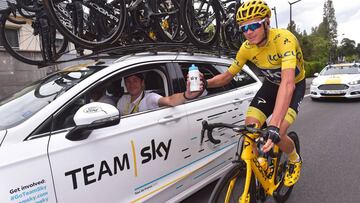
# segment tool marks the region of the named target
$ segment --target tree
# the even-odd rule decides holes
[[[324,39],[324,38],[314,34],[311,35],[302,37],[302,49],[305,61],[316,61],[324,63],[326,63],[328,59],[328,52],[323,50],[326,50],[329,45],[328,46],[328,41]]]
[[[345,56],[349,56],[355,54],[356,54],[355,45],[355,41],[347,38],[345,38],[341,41],[341,45],[339,49],[340,49],[339,52]]]
[[[291,24],[288,24],[287,30],[291,31],[298,39],[301,35],[301,32],[299,28],[297,28],[297,26],[293,20]]]
[[[358,43],[356,48],[357,60],[359,60],[360,62],[360,43]]]
[[[323,12],[323,20],[321,24],[319,25],[318,32],[319,35],[324,37],[329,43],[329,48],[328,46],[329,54],[329,62],[333,62],[335,58],[336,54],[337,44],[338,43],[337,38],[337,24],[335,14],[335,9],[334,9],[332,0],[326,0],[324,4]]]

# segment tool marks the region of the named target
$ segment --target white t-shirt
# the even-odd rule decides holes
[[[147,110],[157,108],[159,107],[158,102],[159,100],[162,96],[152,92],[145,92],[145,94],[143,97],[144,91],[139,97],[132,102],[130,102],[131,100],[131,96],[127,94],[122,96],[117,103],[117,107],[119,110],[121,115],[127,115],[133,113]]]

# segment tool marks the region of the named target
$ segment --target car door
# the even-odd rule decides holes
[[[181,150],[179,146],[187,129],[187,122],[185,104],[174,107],[162,107],[121,117],[120,123],[114,126],[93,130],[85,140],[71,141],[65,137],[72,127],[65,126],[54,131],[49,142],[49,157],[54,179],[58,203],[59,202],[142,202],[156,195],[158,202],[163,202],[161,195],[164,190],[179,179],[179,172],[184,166],[184,162],[179,162],[177,154]],[[81,95],[71,103],[65,106],[63,110],[54,116],[54,125],[61,125],[72,110],[79,108],[83,102],[76,100],[81,100],[86,97]],[[164,82],[164,88],[170,87],[171,78],[165,78],[170,74],[166,73],[166,64],[154,64],[152,71],[158,73]],[[132,73],[136,70],[149,70],[149,66],[144,67],[132,67]],[[126,73],[120,71],[119,76],[123,77]]]
[[[3,144],[0,148],[0,178],[1,182],[0,187],[0,202],[4,203],[9,202],[56,202],[56,199],[53,187],[51,173],[47,156],[47,147],[49,136],[44,136],[31,140],[26,140],[20,143],[12,144]]]
[[[234,80],[228,85],[219,88],[209,89],[207,96],[203,96],[196,99],[188,101],[185,106],[188,114],[189,127],[188,129],[189,139],[185,140],[181,145],[181,159],[188,160],[191,164],[187,165],[187,170],[192,172],[187,179],[183,182],[178,183],[175,187],[181,187],[185,194],[189,188],[195,189],[209,183],[223,172],[230,164],[235,154],[235,147],[239,137],[230,130],[224,129],[219,129],[214,132],[214,137],[222,141],[220,144],[214,145],[205,136],[203,142],[201,136],[202,121],[208,121],[209,123],[220,122],[238,124],[243,124],[247,108],[255,93],[261,83],[245,72],[242,72],[234,77]],[[206,79],[210,78],[222,72],[227,70],[228,64],[214,64],[207,62],[179,62],[179,65],[183,71],[185,77],[189,66],[194,63],[204,75]]]

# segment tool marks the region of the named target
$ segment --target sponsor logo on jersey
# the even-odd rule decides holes
[[[282,35],[278,34],[277,34],[274,38],[273,40],[275,41]]]
[[[257,100],[258,104],[264,103],[265,104],[266,104],[266,100],[260,97],[257,97]]]
[[[295,56],[297,60],[300,60],[302,58],[302,54],[301,51],[296,51],[298,52],[292,51],[287,51],[282,54],[277,53],[277,54],[272,55],[268,55],[267,59],[270,64],[275,65],[279,64],[281,59],[287,57],[291,56]]]
[[[291,41],[287,38],[285,38],[284,43],[285,46],[287,43],[291,43]]]

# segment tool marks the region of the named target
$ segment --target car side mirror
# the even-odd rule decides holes
[[[104,103],[98,102],[93,102],[88,104],[87,104],[78,109],[74,116],[74,121],[76,125],[66,136],[66,138],[72,141],[77,141],[87,139],[92,130],[112,126],[117,125],[120,121],[120,114],[117,108],[112,105]]]
[[[319,76],[319,73],[314,73],[314,76],[317,77]]]

